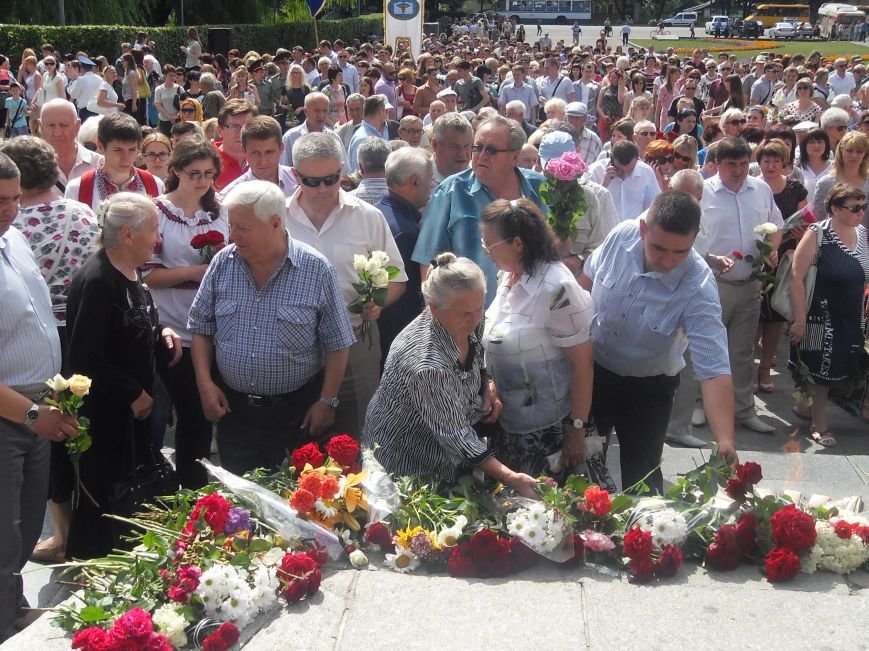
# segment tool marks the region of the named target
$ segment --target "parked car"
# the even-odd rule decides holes
[[[705,32],[708,34],[715,34],[717,30],[722,35],[726,37],[730,37],[731,26],[729,17],[725,16],[713,16],[712,19],[705,24]]]
[[[764,27],[762,22],[758,21],[738,20],[734,25],[733,31],[742,38],[758,38],[764,35]]]
[[[797,31],[793,23],[787,22],[778,22],[773,27],[768,30],[768,37],[775,39],[783,38],[792,39],[797,36]]]
[[[800,23],[793,23],[796,27],[796,37],[810,39],[814,37],[814,24],[806,22],[802,22]]]
[[[697,25],[698,15],[696,12],[680,12],[675,15],[665,19],[661,22],[664,27],[682,26],[685,27],[689,26],[693,22]]]

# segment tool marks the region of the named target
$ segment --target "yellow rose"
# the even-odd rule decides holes
[[[88,395],[92,381],[91,379],[83,375],[75,374],[69,378],[68,382],[69,384],[69,390],[75,395],[81,397]]]
[[[67,380],[60,374],[56,374],[53,378],[49,380],[45,383],[50,389],[56,393],[60,393],[64,391],[69,388],[69,384]]]

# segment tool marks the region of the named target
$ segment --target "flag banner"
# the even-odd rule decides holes
[[[305,0],[309,8],[312,18],[316,18],[324,9],[326,0]]]
[[[416,62],[422,50],[423,23],[424,17],[424,0],[384,0],[384,26],[385,42],[391,45],[395,52],[406,50],[410,52]]]

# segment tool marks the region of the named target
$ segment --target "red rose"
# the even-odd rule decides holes
[[[152,633],[144,647],[139,647],[147,651],[174,651],[166,636],[161,634]]]
[[[498,533],[489,529],[482,529],[473,535],[470,541],[472,552],[479,558],[484,558],[491,555],[500,553],[500,547]]]
[[[678,570],[681,565],[683,556],[681,551],[676,545],[668,545],[663,547],[661,554],[654,567],[654,572],[657,577],[671,577],[675,576]]]
[[[737,465],[737,475],[739,479],[748,484],[754,485],[759,483],[763,478],[761,466],[754,462],[746,462],[745,464]]]
[[[324,547],[314,542],[312,547],[305,552],[304,553],[315,562],[318,566],[322,566],[328,562],[328,553]]]
[[[809,548],[814,545],[817,536],[815,528],[815,522],[812,516],[801,511],[793,504],[789,504],[775,513],[770,520],[773,538],[777,546],[784,547],[796,551]]]
[[[637,561],[648,559],[653,550],[653,541],[651,533],[643,530],[638,527],[635,527],[624,536],[623,554],[632,560]]]
[[[208,636],[204,641],[202,647],[204,651],[227,651],[229,647],[216,631]]]
[[[596,484],[587,488],[584,493],[588,510],[598,517],[602,517],[610,512],[611,508],[611,500],[608,492]]]
[[[322,481],[322,476],[317,473],[309,473],[301,478],[298,485],[299,489],[308,491],[316,498],[322,497],[321,489]]]
[[[745,257],[744,256],[740,250],[733,250],[730,256],[737,260],[741,260]]]
[[[631,574],[630,581],[636,583],[647,583],[654,577],[654,566],[652,561],[648,557],[643,559],[631,560],[630,563]]]
[[[310,596],[316,593],[319,589],[322,579],[322,572],[319,567],[315,567],[309,574],[308,579],[306,595]]]
[[[734,500],[741,502],[744,501],[748,487],[746,483],[740,477],[735,477],[728,480],[725,489],[726,493]]]
[[[225,643],[230,647],[238,642],[240,635],[238,627],[232,623],[226,622],[219,627],[218,632]]]
[[[326,446],[326,451],[328,455],[340,465],[346,467],[356,463],[360,450],[360,446],[358,442],[347,434],[338,434],[330,439]]]
[[[307,589],[307,581],[292,581],[285,586],[281,591],[282,595],[289,604],[295,603],[301,600],[306,595]]]
[[[207,245],[205,234],[198,234],[191,239],[190,246],[195,249],[199,250],[203,248]]]
[[[521,541],[517,536],[510,540],[510,556],[513,572],[521,572],[535,565],[538,561],[540,556]]]
[[[283,557],[277,572],[277,576],[282,586],[282,593],[289,603],[297,602],[306,595],[312,595],[318,590],[322,579],[322,574],[316,562],[305,553],[288,553]]]
[[[291,506],[299,513],[306,513],[313,510],[316,497],[306,489],[298,489],[293,494],[291,501]]]
[[[834,530],[837,536],[841,539],[846,540],[850,538],[853,532],[853,529],[851,524],[842,520],[841,520],[834,525]]]
[[[861,525],[856,527],[855,533],[860,537],[864,544],[869,545],[869,526]]]
[[[88,651],[107,645],[108,632],[97,626],[91,626],[75,633],[73,639],[71,646],[72,649],[81,649]]]
[[[511,559],[511,545],[509,540],[499,539],[498,544],[497,552],[490,556],[478,560],[477,564],[482,576],[489,577],[502,577],[509,576],[513,571],[513,567]]]
[[[205,238],[208,245],[215,246],[226,243],[224,236],[220,231],[212,230],[205,233]]]
[[[112,637],[119,640],[134,640],[136,641],[147,640],[153,632],[153,626],[151,615],[147,612],[140,608],[133,608],[115,621],[111,630]]]
[[[325,463],[325,456],[316,443],[311,442],[293,451],[291,455],[292,463],[298,473],[304,469],[305,464],[309,464],[314,468],[319,468]]]
[[[739,544],[742,555],[751,555],[757,550],[756,533],[757,522],[753,512],[745,512],[739,519],[736,526],[736,531]]]
[[[793,550],[786,548],[776,548],[771,551],[765,559],[765,563],[767,578],[770,582],[775,582],[788,581],[798,574],[801,568],[800,560],[797,554]]]
[[[366,543],[379,546],[380,548],[388,553],[392,553],[394,550],[393,537],[389,530],[383,522],[375,522],[368,525],[365,536]]]
[[[447,565],[450,576],[458,578],[471,578],[479,576],[479,572],[476,566],[473,553],[471,552],[470,543],[462,543],[451,549]]]
[[[709,546],[706,561],[708,566],[714,570],[723,571],[728,571],[736,569],[741,564],[741,555],[733,550],[718,543],[714,542]]]
[[[224,532],[225,523],[232,504],[217,492],[204,496],[198,499],[191,514],[189,521],[194,524],[203,512],[206,524],[211,528],[214,533],[221,534]]]

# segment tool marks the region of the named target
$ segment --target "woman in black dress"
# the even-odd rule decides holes
[[[807,204],[807,189],[799,182],[784,173],[789,157],[789,149],[782,140],[772,139],[762,144],[758,149],[756,155],[763,179],[770,187],[773,193],[775,202],[785,220]],[[770,375],[774,365],[777,348],[785,328],[785,318],[770,307],[771,291],[762,298],[759,326],[759,337],[761,344],[761,352],[757,372],[757,389],[765,393],[772,393],[775,389]],[[785,252],[796,247],[802,232],[785,234],[778,249],[778,259],[781,260]]]
[[[66,552],[72,558],[95,558],[109,553],[116,544],[111,525],[101,516],[109,511],[109,493],[113,484],[126,478],[133,469],[133,455],[139,464],[151,460],[147,421],[153,405],[151,394],[157,351],[172,357],[170,364],[178,363],[182,351],[180,339],[170,328],[161,329],[149,290],[141,281],[139,267],[149,260],[160,241],[156,208],[149,198],[142,194],[118,193],[99,206],[98,217],[102,229],[100,249],[88,259],[73,279],[68,298],[67,315],[69,368],[92,379],[92,387],[81,413],[89,418],[93,445],[80,459],[81,482],[93,498],[81,494],[75,505]]]

